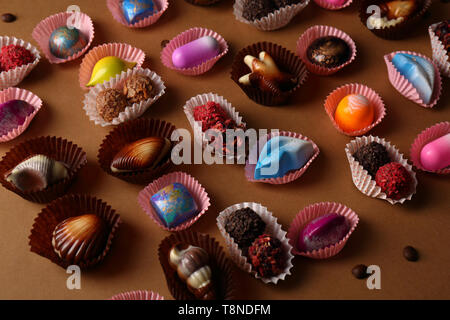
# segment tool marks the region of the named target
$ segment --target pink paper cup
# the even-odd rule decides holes
[[[306,30],[300,37],[297,42],[297,54],[302,60],[305,64],[308,70],[309,71],[315,74],[324,76],[333,74],[340,70],[354,61],[356,57],[357,53],[357,49],[355,43],[349,35],[342,31],[336,28],[330,26],[320,25],[316,25]],[[308,59],[307,54],[307,49],[316,39],[327,36],[332,36],[337,37],[345,41],[348,45],[352,51],[350,59],[338,67],[330,68],[323,67],[319,65],[313,63]]]
[[[138,196],[138,202],[145,213],[162,229],[171,232],[178,232],[186,229],[190,227],[204,215],[210,206],[210,199],[207,193],[200,183],[193,177],[183,172],[173,172],[156,179],[140,192]],[[194,217],[173,228],[167,228],[161,221],[150,202],[150,198],[161,189],[173,183],[179,183],[185,186],[196,202],[200,212]]]
[[[314,0],[315,3],[319,6],[325,9],[330,10],[338,10],[343,9],[351,5],[353,1],[354,0],[347,0],[344,4],[340,5],[333,4],[326,0]]]
[[[139,290],[137,291],[133,291],[122,293],[115,295],[108,300],[164,300],[164,297],[152,291],[143,290]]]
[[[161,62],[168,68],[174,70],[184,75],[195,76],[202,74],[210,70],[218,60],[222,58],[228,51],[228,44],[222,36],[212,30],[196,27],[185,31],[174,38],[167,44],[161,52]],[[208,60],[197,66],[189,68],[178,68],[173,65],[172,58],[172,54],[177,48],[204,36],[210,36],[217,40],[220,47],[220,53],[215,57]]]
[[[246,127],[246,123],[242,119],[237,110],[223,97],[213,93],[207,93],[203,94],[200,94],[188,100],[183,108],[183,109],[190,124],[194,133],[196,143],[204,147],[208,147],[210,143],[206,137],[202,130],[202,125],[200,121],[195,121],[194,115],[194,111],[195,107],[200,106],[212,101],[219,104],[227,113],[234,121],[238,126],[241,125]],[[224,155],[228,158],[235,159],[235,155],[231,156],[232,155]],[[245,156],[244,159],[245,162]]]
[[[310,0],[305,0],[297,4],[286,6],[271,13],[267,16],[257,20],[251,21],[248,20],[243,17],[243,13],[244,9],[243,7],[246,0],[236,0],[233,7],[233,11],[236,19],[241,22],[251,25],[260,30],[265,31],[277,30],[289,24],[292,19],[299,13],[309,4]]]
[[[227,245],[231,258],[236,265],[245,272],[250,273],[256,278],[259,279],[265,283],[272,283],[276,284],[281,280],[285,280],[286,276],[291,275],[290,271],[293,266],[292,261],[294,257],[291,252],[292,248],[286,235],[286,232],[282,230],[282,226],[268,209],[260,204],[251,202],[245,202],[233,205],[220,212],[217,218],[217,225]],[[283,272],[276,276],[270,277],[262,277],[255,272],[252,267],[247,258],[237,244],[225,229],[225,222],[227,217],[235,211],[244,208],[249,208],[259,215],[266,224],[266,228],[264,232],[269,234],[281,242],[285,260],[284,263],[285,266]]]
[[[36,115],[40,109],[42,105],[42,100],[37,96],[31,92],[24,89],[17,88],[11,87],[0,92],[0,104],[4,103],[11,100],[21,100],[26,102],[34,107],[34,111],[29,115],[25,119],[23,123],[6,134],[0,137],[0,142],[6,142],[14,139],[23,133],[28,127],[33,119]]]
[[[92,71],[96,63],[101,59],[108,56],[114,56],[126,61],[131,62],[136,62],[135,68],[140,68],[145,60],[145,53],[140,49],[136,48],[124,43],[108,43],[95,47],[89,51],[83,59],[80,67],[79,76],[79,83],[81,88],[86,90],[90,89],[86,85],[89,81],[91,77]]]
[[[435,32],[436,28],[439,23],[435,23],[428,28],[431,42],[433,60],[434,62],[440,70],[443,76],[450,78],[450,58],[442,42],[436,35]]]
[[[450,168],[446,168],[439,170],[435,171],[431,171],[424,168],[421,163],[420,158],[420,154],[423,147],[430,142],[440,137],[450,133],[450,122],[446,121],[444,122],[438,123],[422,131],[416,138],[412,144],[410,150],[410,156],[414,166],[418,169],[423,171],[430,172],[438,174],[450,174]]]
[[[254,179],[254,172],[256,167],[256,161],[250,161],[253,160],[258,160],[256,159],[252,159],[252,154],[258,154],[258,159],[264,145],[260,145],[258,150],[256,150],[257,146],[260,142],[253,146],[251,150],[250,155],[246,162],[245,169],[245,173],[246,179],[250,182],[256,182],[272,184],[284,184],[289,183],[301,177],[305,173],[312,163],[318,156],[320,152],[319,147],[309,138],[298,133],[283,131],[268,134],[267,142],[273,137],[278,136],[285,136],[305,140],[311,142],[313,145],[314,151],[313,155],[303,167],[294,171],[289,172],[285,176],[277,178],[263,179],[258,180]],[[255,162],[253,165],[251,162]]]
[[[343,249],[349,238],[358,225],[359,219],[358,215],[351,209],[340,203],[328,202],[320,202],[307,206],[296,215],[289,228],[287,236],[289,238],[289,242],[293,248],[293,252],[295,255],[299,255],[315,259],[326,259],[336,255]],[[306,227],[309,222],[319,217],[331,213],[335,213],[346,217],[351,226],[344,238],[337,243],[318,250],[309,251],[303,252],[298,249],[298,239],[302,230]]]
[[[87,14],[80,12],[72,13],[74,12],[62,12],[46,18],[35,27],[32,33],[32,37],[39,45],[44,54],[50,63],[55,64],[63,63],[74,60],[82,56],[90,46],[94,38],[94,28],[92,20]],[[80,25],[79,32],[84,35],[88,41],[86,45],[83,49],[69,57],[64,59],[54,56],[51,52],[49,46],[49,39],[53,31],[58,28],[63,26],[67,26],[69,22],[73,19],[73,15],[76,15],[75,19],[80,22],[79,27]]]
[[[159,19],[168,8],[169,4],[169,0],[153,0],[157,7],[158,11],[154,14],[150,16],[138,21],[133,24],[129,24],[126,20],[124,16],[122,11],[121,4],[122,0],[106,0],[107,6],[113,17],[116,21],[125,26],[131,28],[144,28],[153,24],[159,20]]]
[[[4,36],[0,36],[0,49],[5,46],[12,45],[10,44],[17,45],[23,47],[31,52],[35,56],[35,60],[29,64],[23,65],[7,71],[0,71],[0,90],[15,86],[19,84],[35,67],[38,63],[41,58],[38,49],[29,43],[17,38],[13,37]]]
[[[411,200],[413,195],[416,193],[416,188],[418,183],[415,172],[413,171],[412,167],[395,146],[390,144],[390,142],[375,136],[364,136],[362,137],[358,137],[346,145],[345,151],[350,167],[353,182],[357,189],[367,196],[388,201],[392,205],[399,203],[402,204],[407,200]],[[397,200],[389,198],[387,196],[376,183],[376,181],[371,176],[353,156],[354,153],[361,147],[372,142],[376,142],[384,146],[388,152],[390,158],[393,162],[397,162],[404,166],[411,176],[413,184],[409,193],[406,197]]]
[[[395,89],[401,94],[408,99],[421,106],[426,108],[430,108],[434,107],[437,103],[441,95],[442,87],[442,81],[439,70],[436,65],[432,60],[425,56],[421,54],[409,51],[398,51],[391,53],[384,56],[385,62],[388,70],[388,74],[390,82]],[[414,86],[396,69],[392,62],[392,60],[397,53],[402,53],[414,55],[421,57],[425,59],[430,62],[433,66],[435,71],[435,81],[433,93],[431,102],[426,105],[420,97],[418,92]]]
[[[331,93],[330,93],[325,101],[324,105],[325,109],[333,125],[339,132],[348,136],[357,136],[362,135],[366,133],[372,129],[382,121],[386,114],[385,104],[380,96],[372,89],[362,84],[347,84],[336,89]],[[355,131],[349,133],[342,130],[336,122],[334,117],[337,107],[339,103],[343,98],[350,94],[359,94],[364,96],[368,99],[370,104],[374,107],[374,120],[372,124],[362,129]]]
[[[164,83],[159,75],[149,69],[133,68],[123,72],[119,75],[107,82],[100,84],[98,84],[85,94],[84,104],[83,108],[90,120],[103,127],[113,125],[117,125],[121,123],[136,119],[145,113],[145,111],[161,97],[165,92],[165,87]],[[124,111],[119,114],[116,118],[109,122],[103,119],[98,113],[96,100],[99,93],[107,89],[111,88],[123,90],[124,82],[133,75],[141,75],[149,77],[151,80],[153,88],[152,95],[154,95],[147,100],[132,104],[127,106]]]

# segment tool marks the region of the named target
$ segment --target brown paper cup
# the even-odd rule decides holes
[[[258,42],[247,47],[238,52],[232,64],[231,78],[244,92],[248,97],[257,103],[262,105],[271,106],[285,104],[296,90],[297,91],[306,79],[308,73],[305,65],[299,57],[298,57],[292,52],[276,44],[268,42]],[[287,72],[298,78],[298,84],[292,89],[279,95],[263,91],[257,88],[239,83],[239,78],[244,75],[252,72],[244,62],[244,57],[247,55],[251,55],[257,57],[261,51],[267,52],[274,60],[281,71]]]
[[[108,205],[100,199],[86,195],[67,195],[52,202],[39,213],[34,222],[29,239],[30,250],[48,259],[63,268],[67,268],[71,264],[64,261],[55,253],[52,243],[52,237],[55,227],[61,222],[68,218],[90,213],[95,214],[103,219],[108,224],[109,232],[107,243],[103,252],[97,257],[89,261],[84,262],[79,265],[80,268],[87,268],[99,263],[103,260],[109,251],[114,237],[120,222],[120,216]]]
[[[115,295],[108,300],[164,300],[164,297],[155,292],[151,291],[143,290],[139,290],[137,291],[133,291],[121,293]]]
[[[244,271],[252,274],[255,278],[260,279],[265,283],[272,283],[277,284],[279,280],[285,280],[286,276],[291,275],[290,271],[293,266],[292,261],[294,257],[292,253],[292,247],[286,235],[287,234],[277,220],[267,208],[258,203],[249,202],[245,202],[230,206],[221,212],[217,218],[217,225],[226,242],[231,258],[240,269]],[[276,276],[263,278],[254,271],[252,265],[234,240],[226,230],[225,225],[226,218],[231,214],[236,211],[245,208],[249,208],[259,215],[266,224],[266,229],[264,233],[266,233],[281,241],[284,257],[284,268],[283,272]]]
[[[107,173],[115,177],[131,183],[140,184],[147,184],[166,170],[172,164],[169,151],[167,159],[154,169],[146,169],[134,172],[112,172],[110,168],[111,163],[115,155],[126,145],[135,141],[148,137],[156,136],[170,139],[176,128],[170,123],[156,119],[147,119],[143,118],[134,120],[121,124],[115,128],[106,136],[101,145],[98,154],[98,161],[102,169]],[[172,148],[175,146],[172,143]]]
[[[431,44],[433,55],[433,60],[440,70],[443,76],[450,78],[450,57],[441,40],[436,36],[435,32],[436,28],[440,23],[435,23],[429,27],[428,31],[430,36]]]
[[[208,235],[190,231],[182,231],[166,237],[160,244],[158,251],[159,260],[164,273],[169,290],[175,300],[196,300],[195,296],[188,290],[186,285],[178,276],[176,271],[169,265],[168,254],[173,245],[181,242],[191,245],[200,247],[207,251],[210,257],[210,265],[216,287],[217,300],[231,300],[235,299],[236,289],[236,285],[234,279],[234,274],[232,263],[226,256],[223,249],[216,240]]]
[[[359,137],[347,144],[345,150],[350,166],[353,181],[356,187],[364,194],[370,197],[386,200],[392,205],[398,203],[402,204],[407,200],[411,200],[412,196],[416,193],[416,188],[418,183],[416,178],[416,174],[413,170],[412,167],[395,146],[390,144],[390,142],[375,136],[362,136],[364,137]],[[392,162],[397,162],[404,166],[411,176],[413,182],[410,193],[405,197],[397,200],[389,198],[387,196],[376,183],[375,181],[353,156],[354,153],[361,147],[372,142],[377,142],[384,146],[387,150],[390,158]]]
[[[72,142],[61,138],[47,136],[31,139],[13,147],[2,159],[0,163],[0,183],[7,189],[17,194],[27,200],[40,203],[47,203],[65,194],[68,189],[74,180],[79,170],[87,163],[86,154],[82,149]],[[35,192],[23,192],[7,181],[5,175],[17,165],[31,156],[40,154],[45,155],[55,160],[60,161],[68,167],[69,174],[67,178],[49,186],[43,190]]]
[[[203,6],[209,6],[214,4],[220,1],[221,0],[185,0],[185,1],[194,5]]]
[[[412,29],[416,27],[420,22],[421,17],[423,16],[430,6],[432,2],[431,0],[418,0],[419,2],[420,9],[416,11],[413,15],[401,22],[394,26],[385,28],[377,29],[368,29],[377,36],[383,38],[392,40],[401,39],[406,37],[410,34]],[[367,13],[367,8],[372,5],[378,5],[386,0],[362,0],[359,9],[359,16],[361,21],[363,25],[367,28],[367,19],[376,12],[371,12]]]

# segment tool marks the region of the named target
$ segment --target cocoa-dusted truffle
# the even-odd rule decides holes
[[[259,215],[254,212],[251,208],[244,208],[236,211],[227,216],[225,223],[225,229],[230,235],[238,245],[241,249],[242,248],[250,246],[255,239],[264,232],[266,226],[265,222],[261,219]]]
[[[325,36],[317,39],[311,43],[307,50],[307,56],[310,61],[315,64],[328,68],[334,68],[339,66],[343,64],[348,61],[351,57],[351,50],[349,46],[345,41],[340,38],[332,36]]]
[[[258,20],[264,17],[269,15],[269,14],[277,9],[275,5],[272,0],[248,0],[244,2],[243,9],[243,17],[247,20],[251,21]]]
[[[248,254],[249,259],[255,270],[261,277],[270,277],[275,276],[279,274],[283,271],[284,265],[283,256],[283,252],[281,246],[281,242],[277,239],[267,234],[263,234],[256,239],[253,243],[249,249]]]
[[[356,161],[358,161],[369,174],[373,177],[375,177],[376,173],[380,167],[392,161],[391,160],[387,151],[384,146],[376,142],[372,142],[369,144],[363,146],[356,151],[353,155]]]
[[[104,120],[109,122],[116,118],[120,113],[124,111],[127,105],[127,100],[125,96],[121,91],[116,89],[108,88],[99,93],[96,99],[96,107],[99,114]]]
[[[138,102],[144,101],[150,98],[153,88],[151,80],[149,77],[142,75],[134,75],[125,80],[123,92],[126,97],[131,104],[136,103],[140,103]]]
[[[399,163],[395,162],[391,162],[383,166],[377,171],[375,180],[377,185],[380,186],[381,190],[391,199],[398,200],[408,195],[411,190],[411,186],[413,182],[412,178],[406,168]]]

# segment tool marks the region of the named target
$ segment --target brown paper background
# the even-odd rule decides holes
[[[134,30],[124,27],[113,19],[106,6],[106,0],[16,0],[1,2],[0,13],[9,12],[17,15],[18,20],[9,24],[0,22],[0,34],[18,37],[35,44],[30,33],[39,21],[52,14],[63,11],[71,4],[76,4],[93,19],[95,27],[94,45],[110,42],[125,42],[143,49],[147,55],[145,65],[160,74],[167,85],[167,93],[144,115],[170,121],[178,127],[191,129],[182,110],[185,101],[197,94],[211,91],[226,97],[243,116],[250,128],[276,128],[299,132],[313,139],[320,146],[321,154],[305,175],[295,182],[280,186],[250,183],[245,180],[243,167],[236,165],[193,165],[174,168],[188,172],[201,182],[211,197],[212,205],[208,212],[193,226],[194,230],[212,235],[224,244],[214,221],[219,211],[235,203],[247,201],[260,202],[275,214],[286,230],[296,214],[308,204],[323,201],[341,202],[355,210],[360,216],[360,224],[341,253],[332,259],[317,261],[301,257],[295,257],[291,276],[277,285],[267,285],[236,268],[240,299],[385,299],[450,298],[450,232],[449,178],[420,172],[417,193],[412,200],[403,205],[392,206],[387,202],[366,197],[354,187],[343,147],[351,138],[337,133],[322,106],[326,96],[338,86],[352,82],[364,83],[378,92],[387,104],[387,117],[371,133],[388,139],[408,157],[410,145],[420,131],[438,122],[450,119],[450,82],[444,78],[442,98],[433,110],[422,108],[401,96],[389,83],[382,55],[397,50],[412,50],[431,56],[427,26],[448,17],[450,5],[435,0],[429,14],[407,40],[393,41],[379,39],[361,25],[355,4],[343,11],[335,12],[324,10],[312,3],[285,28],[271,32],[262,32],[235,20],[232,11],[232,1],[225,0],[213,7],[197,7],[180,0],[171,0],[169,9],[156,24],[146,29]],[[34,219],[43,206],[28,202],[1,187],[0,196],[0,299],[106,299],[120,292],[141,289],[157,291],[167,299],[171,299],[157,256],[158,244],[168,233],[158,228],[139,207],[136,198],[141,187],[113,178],[102,171],[96,161],[98,146],[110,129],[94,126],[81,107],[84,93],[77,84],[80,59],[61,65],[51,65],[43,56],[41,62],[19,86],[32,91],[44,101],[43,107],[25,133],[15,140],[0,145],[2,155],[14,145],[29,138],[42,135],[62,136],[82,146],[88,155],[88,162],[71,191],[89,193],[104,200],[120,213],[123,221],[110,253],[101,265],[82,274],[82,289],[69,291],[66,287],[67,274],[60,267],[29,251],[28,236]],[[347,32],[355,40],[358,50],[357,60],[337,74],[329,77],[311,76],[288,105],[281,107],[264,107],[251,102],[229,76],[232,59],[238,50],[252,43],[265,40],[273,41],[294,51],[298,37],[309,27],[317,24],[330,24]],[[230,52],[207,74],[197,77],[187,77],[165,68],[159,60],[161,42],[193,26],[209,27],[221,34],[230,44]],[[352,267],[359,263],[380,265],[382,290],[368,290],[364,280],[356,280],[351,274]],[[410,244],[420,251],[420,261],[413,263],[403,259],[402,248]]]

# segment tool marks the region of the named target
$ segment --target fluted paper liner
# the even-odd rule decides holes
[[[101,262],[110,250],[114,236],[121,221],[119,216],[108,204],[97,198],[87,195],[68,195],[57,199],[46,206],[38,215],[35,219],[29,238],[30,251],[46,258],[65,269],[72,264],[61,259],[55,252],[52,243],[52,238],[55,227],[61,222],[71,217],[79,216],[85,214],[95,214],[104,220],[107,224],[109,229],[109,233],[106,245],[102,253],[97,257],[87,261],[84,261],[78,265],[82,269],[90,267]]]
[[[431,5],[433,0],[418,0],[422,2],[420,3],[421,9],[417,10],[413,15],[407,18],[403,21],[394,26],[383,28],[378,29],[374,28],[369,30],[377,36],[386,39],[392,40],[401,39],[406,37],[411,34],[411,30],[413,29],[422,23],[421,19]],[[359,11],[359,15],[361,23],[367,28],[367,19],[375,13],[374,11],[367,12],[367,8],[371,5],[376,5],[379,3],[385,2],[385,0],[363,0],[360,4]]]
[[[34,110],[31,114],[26,117],[23,124],[15,128],[6,134],[0,137],[0,142],[4,142],[9,141],[17,137],[23,133],[28,127],[35,116],[40,109],[42,105],[42,100],[37,96],[28,90],[11,87],[0,92],[0,104],[4,103],[11,100],[20,100],[24,101],[33,106]]]
[[[310,0],[304,0],[296,4],[286,6],[279,9],[273,12],[269,13],[269,15],[260,19],[250,21],[244,18],[243,15],[244,8],[243,7],[246,0],[236,0],[233,7],[233,11],[236,19],[241,22],[251,25],[260,30],[267,31],[276,30],[281,28],[289,24],[292,19],[299,13],[309,4]]]
[[[434,107],[437,103],[441,95],[442,87],[442,81],[439,70],[433,61],[427,57],[421,54],[409,51],[397,51],[383,56],[388,70],[388,75],[390,82],[395,89],[401,94],[408,99],[421,106],[426,108],[430,108]],[[425,104],[422,99],[421,99],[417,90],[396,68],[392,62],[392,60],[397,53],[403,53],[418,56],[425,59],[433,65],[435,73],[434,86],[432,98],[429,104]]]
[[[188,100],[184,106],[183,109],[190,124],[193,130],[196,143],[205,147],[209,147],[209,149],[215,149],[209,144],[211,144],[206,137],[202,130],[202,126],[201,121],[195,121],[194,114],[194,107],[205,105],[207,103],[212,101],[220,105],[226,112],[234,121],[238,126],[243,125],[245,130],[246,123],[242,121],[242,118],[233,106],[225,98],[214,93],[210,93],[200,94]],[[227,159],[229,158],[234,159],[238,155],[225,155]]]
[[[286,236],[286,232],[282,230],[282,226],[278,222],[276,217],[265,207],[258,203],[249,202],[245,202],[233,205],[220,212],[217,218],[217,225],[221,233],[225,240],[231,259],[238,267],[244,271],[252,274],[255,278],[260,279],[265,283],[272,283],[276,284],[281,280],[285,280],[286,276],[291,275],[292,261],[293,260],[292,247]],[[284,269],[279,275],[268,277],[261,277],[253,268],[251,264],[238,246],[238,245],[226,230],[225,227],[226,218],[235,211],[245,208],[249,208],[259,215],[261,219],[265,222],[266,228],[264,232],[279,240],[282,244]]]
[[[31,71],[38,63],[41,57],[39,52],[36,47],[35,47],[29,43],[17,38],[13,37],[4,36],[0,36],[0,49],[11,44],[20,46],[30,51],[34,55],[35,59],[33,62],[15,68],[7,71],[0,71],[0,90],[11,87],[15,86],[21,82]]]
[[[308,74],[306,67],[302,60],[292,52],[276,44],[268,42],[258,42],[247,47],[239,51],[235,57],[232,65],[231,78],[244,92],[252,100],[259,104],[270,106],[281,105],[287,102],[294,92],[298,90],[306,79]],[[239,83],[239,78],[251,72],[247,65],[244,62],[244,57],[247,55],[258,57],[261,51],[265,51],[272,57],[279,69],[292,75],[298,79],[297,85],[292,90],[276,94],[261,90],[250,85],[246,85]]]
[[[341,133],[350,136],[359,136],[364,134],[371,130],[382,121],[386,114],[385,104],[380,96],[372,89],[362,84],[347,84],[336,89],[331,93],[328,96],[324,104],[325,109],[334,127]],[[349,94],[359,94],[364,96],[368,99],[370,104],[374,109],[374,120],[371,125],[359,130],[350,132],[346,132],[339,127],[335,120],[335,112],[341,100]]]
[[[186,30],[174,38],[165,46],[161,52],[161,62],[168,68],[174,70],[184,75],[195,76],[202,74],[210,70],[218,60],[222,58],[228,51],[228,45],[224,38],[219,34],[209,29],[197,27]],[[178,68],[173,65],[172,58],[173,52],[178,48],[186,44],[205,36],[210,36],[217,40],[219,44],[220,50],[218,55],[208,60],[197,66],[188,68]]]
[[[268,135],[267,142],[272,138],[276,136],[285,136],[304,140],[312,143],[314,151],[314,153],[304,166],[296,170],[289,171],[285,176],[276,178],[260,179],[258,180],[254,178],[254,172],[257,164],[250,164],[250,159],[252,154],[254,153],[257,146],[259,143],[259,149],[257,150],[258,158],[265,144],[260,141],[255,145],[251,148],[249,159],[247,159],[245,167],[245,173],[246,179],[250,182],[256,182],[274,184],[284,184],[289,183],[301,177],[307,170],[312,163],[318,156],[320,152],[319,147],[309,138],[301,134],[292,132],[285,131],[273,132]]]
[[[145,60],[145,53],[140,49],[131,46],[131,45],[123,43],[108,43],[106,44],[100,45],[93,48],[87,53],[83,59],[80,67],[79,76],[79,83],[81,88],[87,90],[90,88],[85,85],[88,84],[91,77],[92,71],[96,63],[101,59],[108,56],[114,56],[119,58],[128,62],[135,62],[136,64],[135,68],[140,68]]]
[[[414,166],[420,170],[440,174],[450,174],[450,167],[434,171],[426,170],[422,165],[420,159],[420,154],[423,147],[427,144],[449,133],[450,133],[450,121],[444,121],[436,124],[422,131],[416,138],[412,144],[410,150],[410,154],[411,160]]]
[[[340,203],[328,202],[320,202],[307,206],[296,215],[289,228],[287,236],[289,238],[289,242],[293,248],[293,253],[296,255],[300,255],[315,259],[326,259],[336,255],[343,249],[349,238],[357,226],[359,221],[358,215],[351,209]],[[344,238],[337,243],[318,250],[308,251],[301,252],[298,248],[298,239],[301,232],[310,222],[319,217],[331,213],[335,213],[345,217],[350,224],[350,229],[347,233]]]
[[[94,28],[92,20],[87,14],[80,12],[62,12],[48,17],[40,22],[34,29],[32,33],[33,39],[37,42],[48,61],[53,64],[63,63],[77,59],[85,53],[92,43],[94,36]],[[74,14],[76,19],[80,22],[79,32],[86,37],[87,43],[83,49],[67,58],[60,58],[53,55],[50,50],[49,41],[52,32],[58,28],[63,26],[67,26],[69,22],[73,17]]]
[[[296,50],[297,54],[302,60],[305,64],[309,72],[311,72],[315,74],[324,76],[333,74],[340,70],[354,61],[356,57],[357,53],[357,49],[355,43],[349,35],[342,31],[336,28],[330,26],[320,25],[316,25],[306,30],[300,37],[297,42]],[[333,68],[329,68],[313,63],[308,59],[307,54],[308,47],[318,38],[326,37],[327,36],[333,36],[341,39],[346,42],[349,47],[351,51],[351,55],[349,59],[344,63],[338,66]]]
[[[145,213],[161,228],[167,231],[174,232],[178,232],[187,229],[200,219],[207,211],[210,205],[210,199],[207,193],[200,183],[193,177],[183,172],[172,172],[157,179],[151,183],[140,192],[138,196],[138,202]],[[188,220],[175,227],[169,228],[164,225],[150,202],[150,198],[159,191],[165,187],[174,183],[179,183],[186,187],[186,188],[192,196],[198,207],[198,213]]]
[[[354,0],[347,0],[344,4],[340,5],[337,5],[333,4],[326,0],[314,0],[315,3],[321,7],[328,10],[338,10],[343,9],[351,5],[353,1]]]
[[[123,10],[122,9],[121,4],[124,0],[106,0],[107,6],[114,19],[121,24],[127,27],[132,28],[144,28],[153,24],[159,20],[159,19],[168,8],[169,4],[169,0],[153,0],[157,8],[157,12],[152,15],[138,21],[132,24],[128,23],[123,14]]]
[[[428,28],[431,41],[433,60],[440,70],[443,76],[450,78],[450,58],[441,40],[436,36],[435,32],[436,28],[439,23],[435,23]]]
[[[62,138],[52,137],[47,136],[30,139],[15,146],[7,152],[0,162],[0,183],[7,189],[17,194],[27,200],[40,203],[47,203],[65,194],[75,178],[80,169],[85,166],[87,162],[86,153],[74,143]],[[17,165],[21,162],[35,155],[45,155],[50,158],[64,163],[68,169],[68,177],[56,183],[50,185],[43,190],[34,192],[23,192],[7,181],[5,175]]]
[[[123,72],[111,80],[95,86],[85,94],[84,105],[83,109],[85,110],[87,115],[91,121],[94,121],[96,125],[106,126],[115,125],[135,119],[139,117],[154,103],[165,93],[165,87],[164,83],[159,75],[149,69],[133,68]],[[151,79],[151,83],[153,87],[152,92],[152,96],[147,100],[132,104],[127,106],[125,110],[119,114],[116,118],[109,122],[103,119],[99,114],[97,110],[97,104],[96,100],[99,93],[107,89],[113,88],[122,91],[126,80],[127,79],[135,75],[141,75],[149,77]]]
[[[188,290],[186,285],[178,276],[176,271],[169,265],[168,254],[173,245],[180,243],[184,243],[202,248],[208,252],[210,259],[209,264],[211,268],[213,277],[216,287],[217,300],[232,300],[236,299],[236,284],[234,278],[234,271],[231,261],[227,258],[223,249],[215,238],[211,237],[207,234],[203,234],[191,231],[182,231],[171,235],[162,240],[159,246],[158,251],[159,260],[164,273],[169,290],[174,299],[179,300],[196,300],[195,296]]]
[[[108,300],[164,300],[164,297],[155,292],[151,291],[143,290],[136,290],[138,291],[133,291],[121,293],[115,295]]]
[[[386,200],[391,204],[395,204],[399,203],[402,204],[407,200],[411,200],[412,196],[416,193],[416,188],[418,183],[416,178],[416,174],[412,169],[412,167],[395,146],[390,144],[390,142],[375,136],[362,136],[364,137],[359,137],[347,144],[345,150],[349,163],[354,185],[364,194],[370,197]],[[364,168],[354,159],[353,154],[361,147],[372,142],[376,142],[384,146],[387,150],[390,158],[393,162],[397,162],[404,166],[409,173],[413,181],[410,193],[405,197],[397,200],[389,198],[387,196],[376,183]]]
[[[173,133],[176,129],[175,126],[162,120],[141,118],[129,121],[121,124],[113,129],[104,139],[101,145],[97,156],[100,167],[107,173],[115,177],[131,183],[140,184],[147,184],[163,172],[169,168],[171,164],[171,152],[168,152],[166,159],[161,162],[157,167],[153,169],[149,168],[133,172],[112,172],[110,166],[114,157],[122,148],[128,144],[141,139],[153,136],[167,138],[170,142]],[[172,148],[176,145],[172,142]]]

